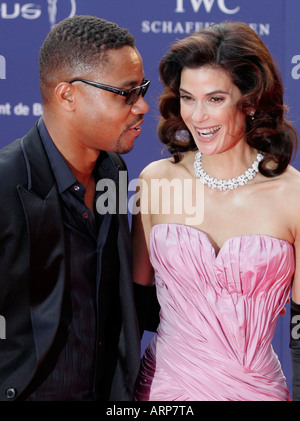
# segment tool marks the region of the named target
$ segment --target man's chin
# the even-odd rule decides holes
[[[118,151],[116,151],[120,154],[126,154],[130,152],[133,148],[133,144],[132,146],[126,148],[122,148]]]
[[[117,145],[116,152],[120,154],[126,154],[130,152],[133,148],[134,146],[134,140],[133,142],[129,142],[125,144],[119,144]],[[135,140],[137,138],[133,139]]]

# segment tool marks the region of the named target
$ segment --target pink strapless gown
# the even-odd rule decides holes
[[[177,224],[158,224],[151,229],[150,256],[155,272],[158,298],[161,306],[160,325],[144,355],[135,391],[135,400],[186,401],[201,401],[220,400],[246,401],[289,400],[289,394],[279,360],[274,352],[271,344],[277,319],[289,296],[295,263],[293,246],[286,241],[265,235],[253,235],[237,236],[227,240],[217,255],[206,234],[195,228]]]

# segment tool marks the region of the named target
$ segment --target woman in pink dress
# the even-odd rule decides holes
[[[300,174],[290,164],[297,141],[296,129],[286,120],[282,82],[269,51],[257,34],[245,24],[228,22],[207,28],[175,43],[161,61],[160,74],[164,89],[160,102],[159,137],[173,157],[153,162],[142,171],[139,181],[140,212],[133,218],[134,282],[147,288],[155,283],[160,309],[160,321],[157,331],[143,356],[135,393],[135,400],[167,401],[232,400],[290,400],[281,366],[271,344],[277,319],[289,298],[293,282],[292,310],[299,313],[300,293],[300,274],[296,268],[300,253]],[[291,342],[293,347],[299,347],[295,334]]]

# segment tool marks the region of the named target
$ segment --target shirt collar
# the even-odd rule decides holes
[[[51,165],[58,188],[60,194],[69,188],[77,182],[76,178],[63,157],[53,142],[50,136],[42,118],[38,122],[38,129],[45,149]]]
[[[59,193],[62,193],[78,182],[62,155],[52,140],[42,118],[40,118],[38,122],[38,129],[45,149],[51,165],[58,188]],[[117,181],[118,173],[117,167],[109,156],[106,151],[101,151],[101,152],[95,166],[94,174],[96,183],[100,178],[109,178]]]

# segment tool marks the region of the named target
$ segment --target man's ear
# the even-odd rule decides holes
[[[74,90],[72,84],[71,84],[67,82],[61,82],[56,86],[55,91],[55,95],[58,102],[58,103],[68,111],[73,111],[75,106],[74,95]]]

